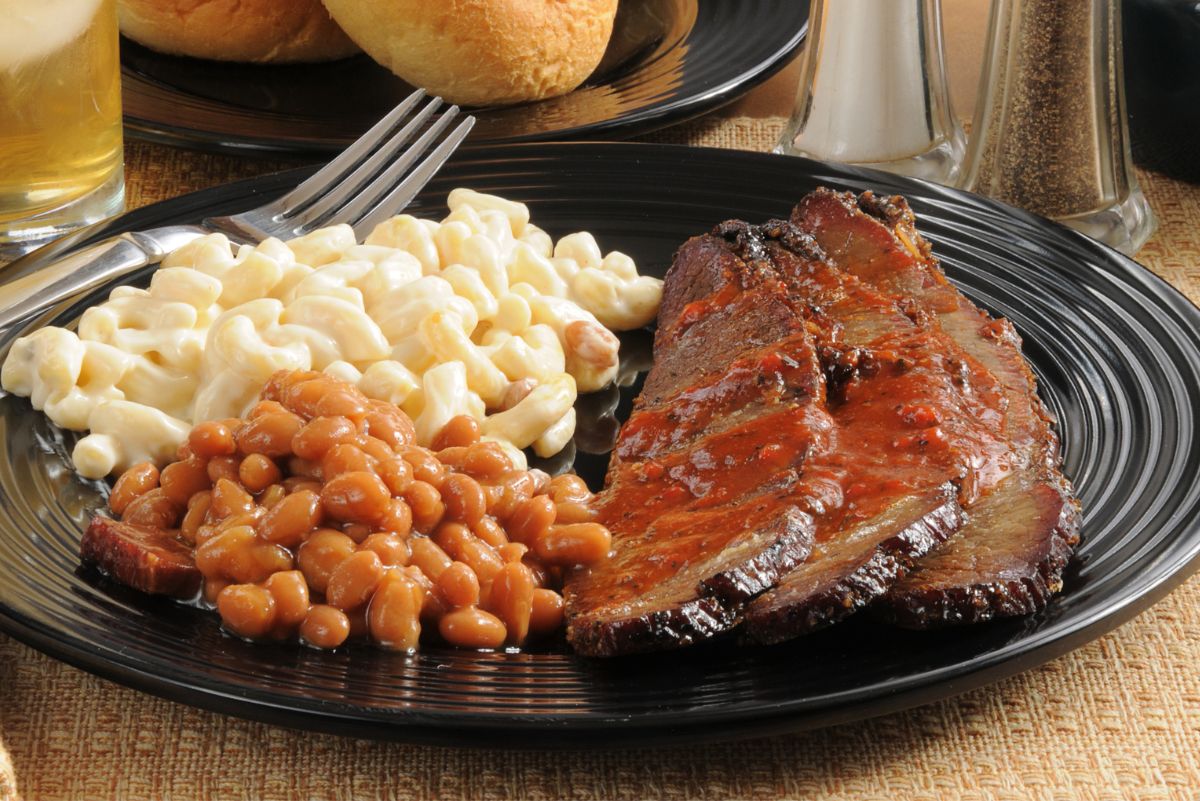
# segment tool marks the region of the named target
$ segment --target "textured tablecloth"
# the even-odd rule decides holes
[[[531,798],[628,799],[655,798],[782,798],[917,801],[1008,799],[1023,801],[1124,801],[1128,799],[1200,800],[1200,577],[1194,577],[1150,610],[1111,634],[1035,670],[947,701],[867,721],[792,736],[686,749],[552,753],[459,750],[369,742],[294,731],[221,716],[144,695],[63,665],[0,635],[0,729],[26,801],[69,799],[202,799]],[[1143,186],[1162,225],[1138,259],[1200,302],[1200,188],[1143,173]],[[249,161],[131,142],[128,148],[129,207],[290,165],[285,162]],[[783,120],[735,118],[684,125],[646,138],[763,151],[771,147]],[[12,791],[3,748],[0,744],[0,800]]]

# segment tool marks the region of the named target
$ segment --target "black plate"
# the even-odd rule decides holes
[[[593,75],[578,89],[562,97],[517,106],[477,109],[472,141],[503,142],[628,136],[696,116],[731,101],[779,70],[800,46],[808,18],[809,0],[627,0],[620,4],[608,50]],[[411,87],[365,56],[320,65],[260,66],[205,61],[161,55],[124,39],[122,45],[124,113],[129,131],[144,138],[221,150],[299,153],[323,153],[345,147],[411,91]]]
[[[1136,263],[1065,228],[977,197],[921,182],[786,157],[652,145],[562,144],[479,149],[457,155],[422,197],[419,212],[436,215],[448,189],[462,184],[530,203],[534,220],[557,236],[585,226],[607,248],[629,252],[645,271],[662,273],[679,243],[727,216],[761,220],[784,214],[801,194],[818,185],[905,193],[949,273],[975,300],[1015,321],[1061,427],[1067,472],[1076,482],[1085,510],[1084,541],[1067,573],[1065,591],[1040,615],[947,632],[911,634],[856,619],[810,637],[776,647],[744,648],[721,642],[681,653],[607,661],[585,661],[561,649],[515,655],[466,653],[431,649],[411,658],[360,647],[344,653],[322,653],[289,646],[251,645],[220,634],[215,616],[121,589],[77,568],[79,530],[103,496],[71,471],[61,434],[21,398],[0,403],[0,628],[49,654],[122,683],[193,705],[281,724],[373,737],[514,747],[710,740],[790,730],[870,716],[953,695],[1045,662],[1117,626],[1165,594],[1197,566],[1200,445],[1192,410],[1200,405],[1200,310]],[[131,213],[93,234],[197,219],[204,214],[240,210],[295,184],[302,174],[293,172],[198,193]],[[26,266],[51,258],[69,242],[33,255]],[[54,315],[62,323],[80,313],[78,304]]]

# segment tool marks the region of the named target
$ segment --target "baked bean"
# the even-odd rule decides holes
[[[336,383],[327,376],[318,375],[315,377],[291,383],[282,390],[280,400],[289,411],[302,416],[307,419],[318,416],[317,410],[323,396],[338,388]]]
[[[306,423],[294,436],[291,443],[292,452],[298,457],[312,461],[320,461],[333,446],[341,444],[352,444],[357,442],[358,434],[354,423],[347,417],[332,416],[328,417],[316,417]]]
[[[272,508],[286,497],[288,493],[284,485],[280,483],[276,483],[271,485],[265,489],[259,499],[259,505],[266,509]]]
[[[209,517],[213,520],[220,520],[236,514],[250,512],[255,506],[253,498],[236,482],[225,478],[217,480],[212,490]]]
[[[193,457],[193,451],[186,440],[176,448],[172,461],[182,461]]]
[[[133,499],[126,507],[122,520],[131,525],[165,529],[174,528],[180,519],[183,507],[170,500],[161,488],[155,488]]]
[[[557,513],[557,508],[552,498],[547,495],[539,495],[520,500],[507,522],[506,530],[511,540],[532,546],[535,541],[546,533],[555,522]]]
[[[480,486],[484,492],[486,504],[487,514],[496,515],[501,505],[506,503],[505,491],[507,487],[497,484],[484,484]],[[506,509],[507,512],[511,513],[512,509]]]
[[[322,516],[322,505],[320,497],[312,491],[301,491],[285,497],[268,510],[257,523],[257,533],[263,540],[292,548],[299,546],[309,532],[320,525]]]
[[[378,522],[377,526],[378,530],[394,533],[402,537],[407,537],[412,528],[413,518],[411,507],[401,498],[393,498],[390,502],[386,513]]]
[[[536,588],[533,575],[529,569],[519,562],[509,562],[496,574],[492,582],[489,601],[487,608],[503,622],[507,631],[507,643],[514,645],[522,645],[528,634],[532,609],[533,595]]]
[[[564,601],[560,594],[550,589],[537,588],[533,590],[531,605],[531,613],[529,621],[529,634],[535,636],[545,636],[553,633],[561,627],[564,615]]]
[[[300,625],[306,617],[310,606],[309,587],[302,573],[296,569],[274,573],[263,584],[275,601],[275,625],[287,627],[289,631]]]
[[[337,566],[355,552],[355,543],[342,532],[330,529],[318,529],[307,538],[297,551],[297,563],[312,589],[321,593],[326,592],[330,576]]]
[[[410,557],[410,549],[408,543],[402,536],[386,531],[379,531],[371,534],[358,545],[359,550],[370,550],[376,553],[383,565],[387,567],[407,565]]]
[[[352,385],[341,383],[338,387],[323,394],[317,401],[315,407],[315,414],[319,416],[332,417],[357,418],[367,413],[370,407],[370,402],[362,392]]]
[[[239,452],[245,455],[258,452],[273,459],[291,455],[291,444],[294,437],[304,424],[302,418],[290,412],[268,413],[253,419],[236,432],[235,437]]]
[[[371,599],[367,615],[368,626],[372,639],[378,644],[388,649],[412,652],[418,647],[421,630],[420,617],[425,591],[407,575],[401,572],[391,572],[381,583]]]
[[[479,441],[480,435],[480,427],[478,422],[472,417],[468,415],[459,415],[451,418],[434,438],[431,446],[433,450],[438,451],[453,447],[464,447],[472,445]]]
[[[372,472],[356,471],[337,476],[326,483],[321,490],[321,500],[326,513],[336,520],[374,525],[388,512],[391,496],[382,480]]]
[[[376,472],[384,482],[393,495],[403,495],[411,485],[413,478],[413,471],[410,464],[399,456],[393,455],[387,459],[379,461],[375,467]]]
[[[215,607],[218,598],[221,591],[231,583],[226,580],[217,578],[205,578],[203,582],[202,595],[204,602]]]
[[[391,458],[396,455],[396,451],[384,441],[375,437],[370,436],[360,437],[359,445],[368,456],[377,461],[383,461]]]
[[[393,405],[382,401],[371,401],[371,407],[363,417],[360,431],[365,435],[380,439],[394,449],[415,442],[415,428],[410,418]]]
[[[529,552],[529,548],[525,544],[519,543],[508,543],[497,548],[497,552],[500,557],[506,564],[517,562],[521,562],[525,555]]]
[[[281,369],[272,374],[268,379],[261,393],[262,398],[274,401],[281,401],[289,387],[300,382],[323,377],[322,373],[311,370],[285,370]]]
[[[324,480],[321,464],[321,462],[312,460],[305,459],[295,456],[291,456],[287,461],[287,471],[291,477],[298,478],[306,478],[313,481],[320,482]]]
[[[509,540],[503,527],[493,517],[483,517],[471,528],[476,536],[494,548],[500,548],[509,544]]]
[[[276,572],[291,570],[294,566],[292,553],[280,545],[266,543],[254,542],[242,548],[233,550],[223,564],[225,576],[237,582],[254,583],[263,581]]]
[[[468,451],[467,447],[458,446],[441,449],[437,453],[437,458],[448,468],[458,472],[462,472]]]
[[[409,540],[411,555],[410,563],[420,569],[423,574],[433,581],[437,580],[444,571],[452,564],[452,560],[439,545],[427,537],[419,536]]]
[[[434,540],[451,558],[468,564],[476,574],[481,584],[489,583],[504,564],[494,549],[473,535],[469,529],[459,523],[444,523],[439,526],[434,535]]]
[[[457,473],[446,477],[441,489],[441,495],[446,511],[446,517],[451,520],[459,521],[470,527],[475,526],[482,518],[486,510],[486,501],[483,491],[477,481],[465,474]]]
[[[208,541],[215,533],[215,526],[208,524],[201,524],[195,531],[193,538],[193,544],[196,548]]]
[[[596,516],[596,511],[586,504],[575,502],[565,502],[556,505],[557,512],[555,522],[561,524],[568,524],[594,522]]]
[[[482,441],[474,444],[469,447],[464,459],[463,470],[474,478],[486,480],[494,479],[513,469],[513,465],[498,443]]]
[[[122,473],[115,483],[109,497],[109,507],[113,513],[119,516],[124,514],[125,510],[133,500],[145,494],[158,486],[160,475],[158,468],[152,462],[142,462],[132,466]]]
[[[551,480],[551,476],[543,470],[534,468],[527,471],[529,476],[533,483],[533,495],[541,494],[548,491]]]
[[[354,553],[346,558],[334,569],[330,575],[326,590],[327,602],[331,605],[344,610],[354,609],[364,604],[369,600],[382,579],[385,569],[378,555],[374,551],[366,550]]]
[[[231,455],[236,452],[236,445],[231,428],[220,421],[206,421],[195,426],[189,434],[187,442],[193,454],[204,461],[218,456]]]
[[[341,530],[357,544],[361,544],[374,530],[372,527],[365,524],[356,523],[342,524]]]
[[[411,510],[414,528],[421,533],[429,533],[440,523],[445,513],[445,507],[438,490],[426,482],[414,480],[403,495]]]
[[[238,471],[241,460],[235,456],[219,456],[208,460],[206,471],[210,482],[214,484],[221,479],[227,479],[233,481],[239,481]]]
[[[437,591],[446,604],[452,607],[475,605],[479,603],[480,593],[479,579],[473,570],[466,564],[462,562],[455,561],[442,572],[435,583]]]
[[[315,647],[325,649],[333,649],[344,643],[350,633],[350,622],[346,614],[340,610],[326,604],[315,604],[310,607],[299,629],[299,633],[303,641]]]
[[[226,627],[239,636],[250,639],[259,639],[266,635],[273,627],[275,615],[275,601],[271,594],[264,588],[251,584],[231,584],[223,589],[217,597],[217,609]]]
[[[282,481],[285,491],[289,494],[306,491],[310,491],[319,494],[322,488],[322,484],[318,481],[302,476],[290,476]]]
[[[400,570],[422,589],[423,595],[420,616],[421,624],[432,630],[437,630],[438,621],[449,610],[436,591],[434,583],[416,565],[408,565]]]
[[[194,558],[197,569],[207,578],[231,578],[225,566],[232,561],[234,554],[252,547],[256,540],[254,529],[248,526],[238,526],[233,528],[214,534],[195,549]]]
[[[414,479],[428,483],[440,491],[448,475],[447,469],[432,452],[419,446],[407,446],[400,451],[401,456],[411,465]]]
[[[371,461],[362,449],[353,444],[344,443],[335,445],[324,454],[321,461],[321,468],[323,479],[328,480],[344,473],[369,471],[373,468]],[[387,482],[386,477],[380,472],[381,477]],[[393,489],[393,494],[397,494]]]
[[[611,534],[605,526],[594,522],[551,526],[547,531],[537,537],[532,544],[535,554],[543,561],[550,565],[563,566],[592,564],[605,558],[611,547]]]
[[[524,500],[533,496],[534,481],[526,471],[510,471],[499,478],[497,485],[500,491],[499,499],[492,501],[489,511],[495,516],[506,521],[513,515]]]
[[[245,457],[241,462],[238,469],[238,477],[243,486],[252,493],[259,493],[282,479],[282,473],[274,461],[262,454],[252,454]]]
[[[274,400],[261,400],[253,406],[247,415],[246,420],[252,420],[270,414],[288,413],[289,410],[280,403]]]
[[[574,474],[567,473],[555,477],[550,481],[549,492],[557,504],[570,502],[585,503],[591,499],[592,494],[583,479]]]
[[[500,410],[505,411],[513,408],[532,392],[537,387],[538,383],[536,379],[530,377],[526,377],[510,383],[503,393],[500,404]]]
[[[264,512],[260,507],[255,507],[248,512],[241,512],[222,519],[215,523],[214,530],[215,533],[220,533],[231,528],[241,526],[248,526],[254,529]]]
[[[194,545],[196,541],[196,536],[199,529],[205,522],[208,510],[211,504],[211,492],[205,491],[194,494],[189,500],[186,511],[180,525],[181,535],[184,539]]]
[[[447,642],[460,647],[476,649],[496,649],[504,643],[507,633],[503,622],[493,614],[474,606],[466,606],[451,611],[441,618],[438,628],[441,635]]]

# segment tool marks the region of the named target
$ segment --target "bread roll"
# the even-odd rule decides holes
[[[355,54],[359,50],[333,21],[319,0],[119,0],[120,31],[133,40],[159,52],[227,61],[273,63],[328,61]]]
[[[363,50],[406,81],[453,102],[466,105],[504,104],[545,98],[570,92],[586,79],[600,61],[611,33],[618,0],[392,0],[323,0],[331,15]]]

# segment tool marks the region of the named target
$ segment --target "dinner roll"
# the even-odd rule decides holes
[[[120,27],[122,34],[143,45],[164,53],[227,61],[273,63],[326,61],[346,57],[359,51],[330,17],[319,0],[119,0]]]
[[[427,0],[323,0],[331,15],[363,50],[406,81],[454,103],[469,105],[503,104],[546,98],[570,92],[586,79],[600,61],[611,33],[618,0],[458,0],[444,3]]]

